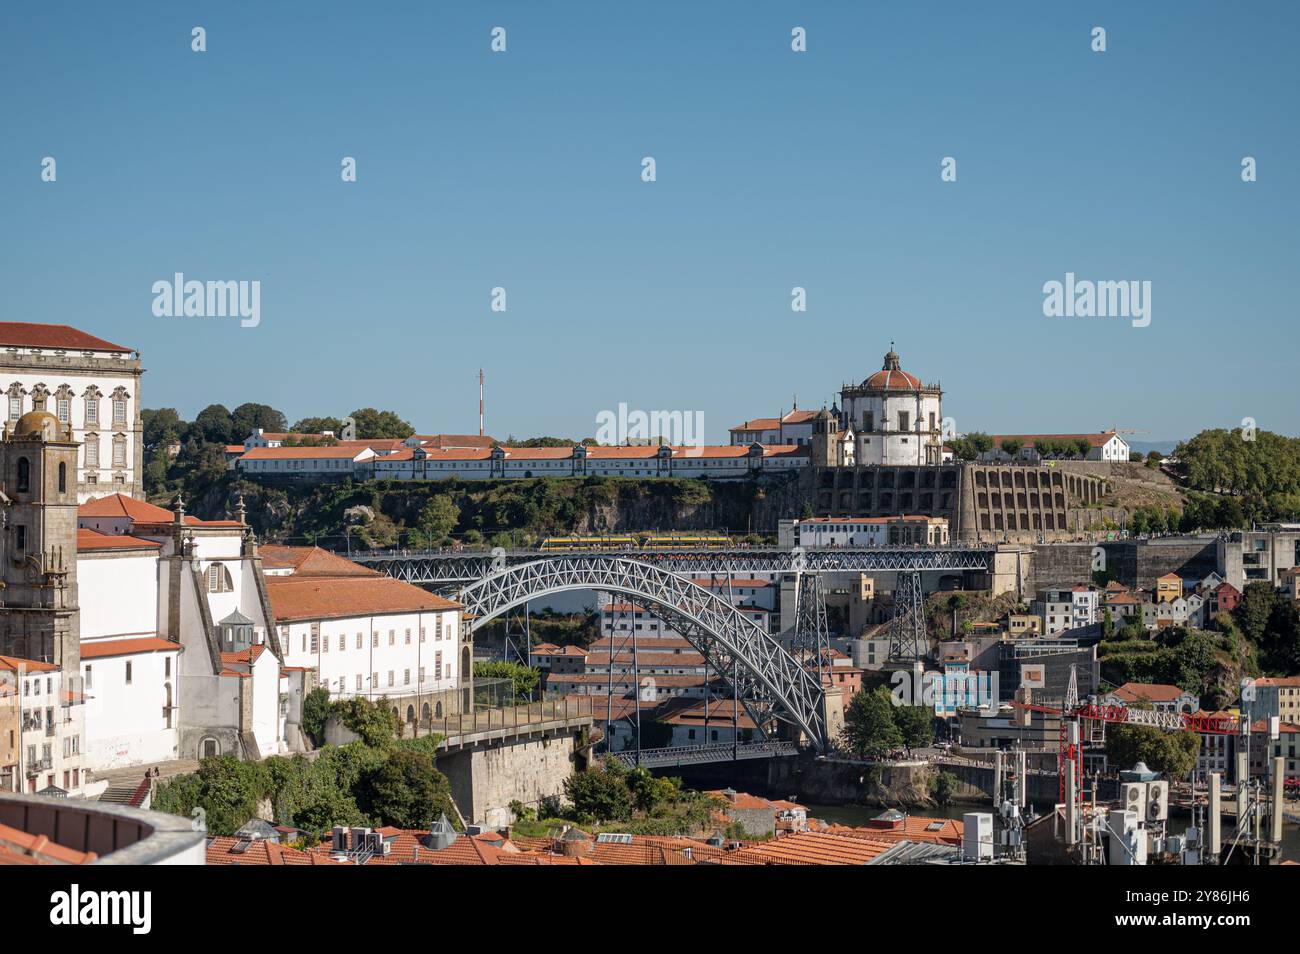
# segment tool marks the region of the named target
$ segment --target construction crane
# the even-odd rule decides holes
[[[1104,724],[1119,724],[1148,726],[1171,732],[1192,731],[1204,734],[1232,735],[1239,734],[1242,728],[1242,718],[1230,715],[1205,715],[1130,708],[1118,705],[1078,704],[1076,690],[1067,692],[1066,705],[1060,708],[1013,701],[1014,707],[1060,717],[1060,740],[1058,767],[1060,801],[1065,802],[1067,770],[1075,776],[1074,792],[1076,801],[1082,800],[1083,722],[1101,731],[1088,740],[1091,745],[1104,741]],[[1071,690],[1077,685],[1072,667]]]

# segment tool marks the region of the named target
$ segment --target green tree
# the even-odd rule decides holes
[[[185,425],[174,408],[162,408],[158,409],[142,409],[141,414],[143,433],[143,441],[146,448],[160,448],[175,441],[179,440],[185,429]]]
[[[893,715],[895,723],[901,735],[903,743],[909,753],[913,748],[922,748],[931,744],[934,736],[934,710],[926,706],[901,706],[894,709]]]
[[[391,411],[382,411],[372,408],[362,408],[353,411],[351,416],[355,424],[356,439],[404,439],[414,434],[413,426]]]
[[[233,443],[235,439],[232,435],[231,416],[229,410],[220,404],[214,404],[206,407],[198,414],[188,431],[188,435],[201,442],[225,445]],[[249,434],[238,435],[237,440],[242,442]]]
[[[1255,581],[1247,584],[1242,593],[1242,597],[1234,611],[1234,618],[1244,635],[1258,646],[1263,644],[1270,620],[1278,604],[1278,597],[1272,585],[1265,581]]]
[[[324,741],[324,727],[330,711],[330,692],[324,688],[318,688],[311,691],[303,700],[302,715],[302,727],[304,732],[318,748]]]
[[[432,546],[448,538],[455,529],[460,519],[460,511],[449,495],[439,494],[430,498],[421,510],[417,523],[420,530],[429,537]]]
[[[302,434],[320,434],[327,431],[333,432],[336,437],[341,438],[344,427],[343,421],[334,417],[308,417],[295,422],[290,430]]]
[[[1200,746],[1200,736],[1194,732],[1167,733],[1153,726],[1126,725],[1108,726],[1106,746],[1108,761],[1122,769],[1132,768],[1139,761],[1145,762],[1148,767],[1172,780],[1182,780],[1189,776],[1195,765]]]
[[[435,768],[434,760],[427,753],[400,748],[391,752],[383,764],[369,777],[365,790],[364,800],[371,815],[382,824],[405,828],[427,828],[442,814],[454,815],[448,779]]]
[[[240,405],[230,413],[233,442],[243,442],[254,430],[259,428],[267,432],[280,433],[287,431],[287,423],[284,415],[268,405],[250,402]]]
[[[950,804],[960,785],[960,780],[952,773],[941,771],[931,775],[928,785],[930,795],[934,800],[936,804],[942,807]]]
[[[861,757],[882,758],[903,744],[903,736],[894,720],[894,706],[890,691],[883,686],[873,691],[860,691],[853,698],[845,715],[844,735],[846,743],[852,752]]]
[[[616,763],[611,760],[604,766],[588,768],[587,770],[573,773],[564,783],[566,796],[573,803],[575,812],[579,815],[602,820],[622,820],[630,817],[633,806],[633,795],[623,780],[626,773],[615,767]]]
[[[1002,441],[1000,446],[1002,451],[1010,457],[1014,458],[1019,454],[1023,447],[1023,441],[1018,439],[1011,438]]]
[[[513,701],[522,701],[532,699],[532,694],[540,679],[539,670],[511,661],[475,661],[473,665],[473,674],[475,679],[505,679],[513,681]]]

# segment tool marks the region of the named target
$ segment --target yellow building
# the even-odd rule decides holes
[[[1183,596],[1183,583],[1181,577],[1174,573],[1170,573],[1160,577],[1156,581],[1156,603],[1171,602]]]
[[[1009,613],[1007,623],[1008,633],[1011,638],[1030,638],[1042,635],[1042,618],[1035,614],[1029,614]]]

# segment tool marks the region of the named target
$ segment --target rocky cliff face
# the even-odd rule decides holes
[[[237,494],[243,493],[250,523],[261,539],[322,538],[337,536],[340,545],[344,528],[388,521],[395,532],[417,527],[421,510],[434,495],[449,495],[461,513],[457,534],[476,529],[485,535],[519,529],[535,534],[716,530],[739,536],[752,533],[775,535],[778,519],[800,516],[805,500],[797,480],[784,475],[747,481],[709,483],[701,480],[612,478],[543,478],[521,481],[267,485],[225,477],[185,501],[189,512],[206,519],[220,519],[231,514]]]

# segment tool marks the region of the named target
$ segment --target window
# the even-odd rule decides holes
[[[66,397],[59,397],[56,401],[56,411],[57,417],[60,422],[65,424],[69,423],[70,413],[70,400]]]
[[[128,660],[125,664],[125,683],[128,685],[132,684],[133,680],[133,662]]]
[[[113,439],[113,467],[122,467],[126,466],[126,446],[125,437],[121,435],[116,435]]]
[[[394,671],[391,669],[388,673],[388,686],[391,687],[395,685],[394,678]]]
[[[405,644],[410,646],[411,640],[411,631],[408,627],[405,631]]]
[[[97,398],[91,397],[85,398],[85,423],[88,425],[98,425],[99,421],[99,403]]]
[[[361,674],[356,674],[355,681],[355,688],[357,692],[362,691],[363,678]]]
[[[20,457],[17,463],[16,491],[20,493],[26,493],[30,492],[30,463],[26,457]]]
[[[208,591],[213,593],[222,592],[229,592],[233,590],[233,583],[229,572],[222,563],[213,563],[207,570],[207,581]]]
[[[126,401],[123,399],[114,399],[112,403],[113,409],[113,422],[115,426],[123,426],[127,423],[126,406]]]
[[[899,431],[908,431],[909,429],[910,417],[908,412],[899,412]]]
[[[26,546],[26,527],[22,525],[15,526],[15,550],[20,551],[25,550]]]
[[[388,646],[395,646],[395,630],[390,630],[388,636]]]
[[[372,634],[372,643],[371,641],[372,648],[378,648],[379,644],[379,635],[377,631],[373,631]]]
[[[67,482],[66,477],[66,463],[60,462],[57,469],[57,477],[58,493],[62,494],[66,492],[66,486]]]
[[[172,661],[170,656],[166,656],[164,659],[164,674],[165,678],[171,678],[171,663]]]
[[[21,416],[22,410],[22,400],[21,396],[11,394],[9,398],[9,420],[16,420]]]
[[[84,686],[88,689],[92,687],[92,666],[88,663],[84,668]]]
[[[410,685],[410,669],[408,668],[404,670],[404,685]]]
[[[364,638],[362,633],[356,633],[356,648],[359,650],[363,648],[363,638]]]
[[[311,646],[310,650],[313,654],[318,652],[319,644],[317,633],[313,632],[311,635]]]

